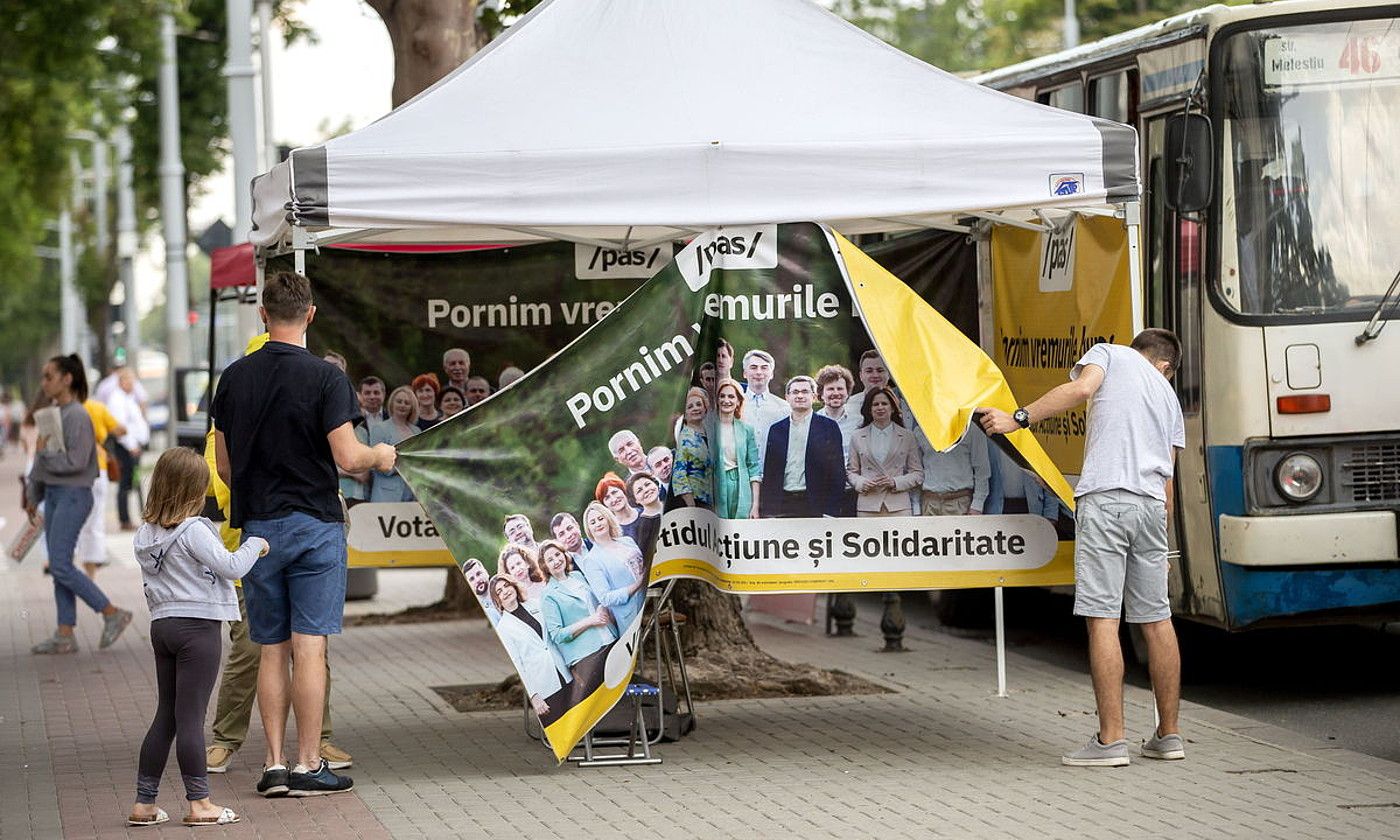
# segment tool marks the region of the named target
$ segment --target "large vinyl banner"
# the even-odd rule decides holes
[[[504,368],[514,366],[527,371],[605,316],[644,281],[672,260],[672,245],[622,252],[562,242],[512,247],[450,247],[410,246],[398,248],[328,247],[307,258],[306,273],[316,293],[317,317],[309,336],[312,352],[335,351],[345,356],[353,379],[376,374],[392,389],[427,371],[445,379],[443,353],[458,346],[470,350],[470,373],[486,378],[494,389]],[[269,268],[291,268],[290,258],[282,258]]]
[[[608,316],[522,379],[472,409],[400,444],[399,468],[464,570],[516,666],[555,753],[561,760],[623,693],[636,661],[647,582],[688,576],[734,592],[878,590],[1067,583],[1072,567],[1057,532],[1069,528],[1069,488],[1027,430],[989,442],[971,422],[978,405],[1014,408],[1014,398],[988,357],[914,292],[837,234],[814,223],[715,229],[699,236]]]
[[[344,355],[353,382],[375,375],[382,380],[386,407],[394,390],[432,372],[444,386],[450,382],[444,355],[456,347],[470,377],[461,387],[468,402],[482,398],[498,387],[501,373],[511,367],[528,371],[592,326],[673,258],[670,243],[644,249],[614,250],[564,242],[511,247],[326,247],[309,257],[305,271],[315,289],[317,317],[309,336],[311,351]],[[388,567],[454,565],[453,557],[418,503],[377,491],[374,485],[402,487],[396,475],[370,475],[358,493],[353,483],[344,485],[349,506],[348,554],[351,566]],[[292,269],[291,257],[276,259],[269,269]]]
[[[1027,404],[1064,381],[1070,368],[1095,342],[1124,343],[1131,338],[1132,320],[1127,237],[1123,221],[1113,218],[1068,216],[1052,231],[1043,233],[1006,226],[995,226],[991,242],[993,275],[995,359],[1020,404]],[[1066,474],[1077,475],[1081,472],[1087,419],[1084,407],[1035,423],[1034,431],[1057,467]]]

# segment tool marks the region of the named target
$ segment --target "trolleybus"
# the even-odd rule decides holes
[[[1178,461],[1171,537],[1179,557],[1170,574],[1173,605],[1179,614],[1232,629],[1287,624],[1393,619],[1400,614],[1400,557],[1397,553],[1397,515],[1400,511],[1400,326],[1384,329],[1400,309],[1400,4],[1354,0],[1301,0],[1240,6],[1212,6],[1094,43],[982,75],[977,81],[1015,95],[1133,125],[1138,130],[1143,184],[1141,269],[1144,321],[1176,331],[1184,339],[1185,359],[1174,381],[1187,418],[1187,447]]]

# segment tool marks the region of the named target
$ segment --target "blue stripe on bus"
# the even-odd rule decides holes
[[[1218,524],[1220,515],[1241,516],[1245,514],[1243,463],[1243,446],[1209,446],[1206,451],[1208,476],[1210,481],[1212,518],[1216,532],[1216,544],[1219,544]]]
[[[1221,515],[1243,515],[1245,509],[1243,475],[1243,446],[1207,446],[1206,451],[1206,463],[1210,492],[1213,556],[1209,559],[1213,562],[1218,558],[1220,547],[1219,521]],[[1229,576],[1221,571],[1220,594],[1225,610],[1224,619],[1229,627],[1237,626],[1232,598],[1235,587]]]
[[[1267,618],[1400,602],[1400,571],[1394,568],[1370,567],[1339,569],[1286,570],[1253,568],[1222,562],[1220,566],[1231,629],[1239,629]]]
[[[1221,561],[1220,565],[1222,594],[1230,627],[1238,629],[1268,618],[1400,602],[1400,569],[1380,567],[1293,570],[1247,567]],[[1243,448],[1238,446],[1210,446],[1206,452],[1211,491],[1212,520],[1215,531],[1215,545],[1219,547],[1219,519],[1221,515],[1242,516],[1246,514],[1243,467]]]

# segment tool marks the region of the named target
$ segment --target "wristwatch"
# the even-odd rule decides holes
[[[1021,428],[1028,428],[1031,422],[1030,416],[1025,408],[1018,408],[1011,416]]]

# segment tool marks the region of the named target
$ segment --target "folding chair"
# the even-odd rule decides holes
[[[663,716],[658,714],[657,735],[653,738],[646,727],[642,707],[642,698],[654,698],[660,711],[660,688],[646,683],[632,682],[624,691],[623,698],[632,700],[634,713],[628,736],[624,738],[606,738],[595,736],[592,730],[585,734],[582,744],[583,755],[570,755],[568,760],[582,767],[609,766],[639,764],[659,764],[663,760],[658,756],[653,756],[649,747],[659,739],[664,729]],[[597,752],[597,747],[624,747],[623,751],[602,753]]]

